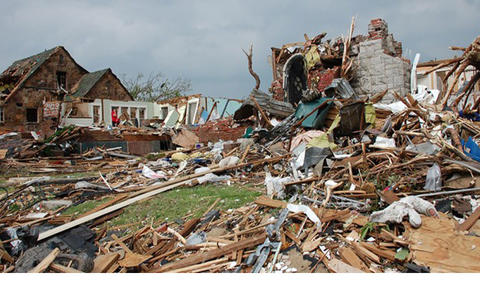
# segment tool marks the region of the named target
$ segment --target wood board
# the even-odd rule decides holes
[[[406,229],[405,236],[411,244],[410,249],[413,253],[414,262],[420,265],[424,265],[430,267],[432,272],[460,272],[464,273],[471,272],[480,272],[480,238],[473,236],[467,236],[455,230],[455,221],[446,217],[445,215],[440,214],[439,218],[422,216],[422,224],[420,228],[414,229],[406,224]]]

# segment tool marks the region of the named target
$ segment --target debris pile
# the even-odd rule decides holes
[[[401,47],[386,30],[386,23],[373,20],[368,37],[352,38],[354,22],[346,39],[323,43],[324,33],[302,44],[304,49],[284,47],[272,58],[273,62],[286,64],[273,69],[279,74],[272,84],[273,96],[259,91],[259,78],[252,69],[252,47],[247,54],[249,71],[256,80],[256,87],[233,117],[208,122],[196,128],[180,126],[171,141],[182,148],[139,156],[128,153],[121,147],[94,147],[85,152],[61,157],[38,157],[39,151],[46,145],[55,143],[62,149],[78,131],[73,127],[57,134],[50,141],[32,143],[27,149],[36,149],[27,162],[20,156],[7,156],[1,161],[6,170],[23,164],[25,174],[53,171],[61,177],[11,178],[0,200],[0,271],[5,272],[101,272],[195,273],[208,272],[258,273],[333,272],[337,273],[424,272],[480,272],[480,139],[480,123],[450,109],[439,109],[430,93],[385,88],[364,97],[357,94],[350,84],[358,73],[350,72],[356,63],[355,45],[362,42],[383,43],[391,48],[390,56],[399,58]],[[139,230],[110,228],[107,221],[119,216],[127,206],[145,201],[164,192],[183,186],[234,184],[242,185],[247,183],[261,186],[264,193],[253,202],[239,208],[222,210],[217,207],[224,199],[219,198],[200,215],[188,214],[176,220],[142,220]],[[65,208],[92,200],[93,208],[80,215],[62,214]],[[478,38],[456,62],[474,65]],[[68,173],[81,171],[89,175],[69,178]],[[319,72],[313,90],[311,80],[314,71]],[[112,196],[106,202],[97,203],[106,195]]]

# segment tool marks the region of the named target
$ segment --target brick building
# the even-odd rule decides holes
[[[35,55],[16,61],[0,75],[0,122],[2,127],[7,130],[22,131],[35,131],[46,136],[53,131],[61,118],[63,103],[93,102],[96,98],[129,101],[133,99],[127,90],[113,73],[111,69],[107,69],[90,73],[76,62],[64,47],[59,46]]]

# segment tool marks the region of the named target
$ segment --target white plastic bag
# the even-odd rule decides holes
[[[434,165],[428,169],[426,178],[426,182],[424,188],[425,190],[432,191],[440,191],[442,186],[441,177],[441,170],[438,164],[434,162]]]
[[[160,171],[158,171],[156,172],[149,168],[148,166],[144,165],[142,171],[142,175],[145,177],[152,179],[166,179],[166,175],[164,172]]]
[[[285,188],[284,184],[291,181],[291,177],[272,177],[270,173],[268,172],[267,171],[266,176],[264,183],[267,189],[267,195],[271,197],[275,194],[276,194],[278,198],[285,198],[286,194],[284,193]]]

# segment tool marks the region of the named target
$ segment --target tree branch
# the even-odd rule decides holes
[[[247,53],[243,48],[242,50],[245,54],[247,56],[248,62],[248,66],[249,72],[254,78],[256,82],[255,89],[257,89],[258,90],[260,86],[260,79],[258,75],[254,72],[252,66],[253,44],[250,45],[249,53],[247,55]]]

